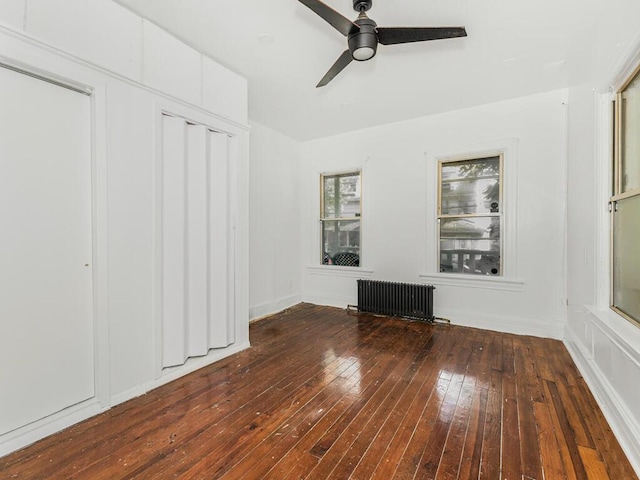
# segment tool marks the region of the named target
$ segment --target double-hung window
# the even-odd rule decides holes
[[[320,204],[321,242],[320,262],[325,265],[360,266],[360,247],[361,207],[361,173],[357,171],[343,173],[321,175],[321,200]]]
[[[502,276],[502,233],[503,227],[502,188],[502,171],[503,157],[501,153],[494,156],[456,160],[441,160],[438,164],[438,205],[437,209],[438,229],[438,252],[440,272],[461,274]]]
[[[640,323],[640,256],[639,252],[640,240],[640,70],[617,92],[615,121],[616,131],[614,143],[615,149],[613,192],[610,200],[611,210],[612,258],[611,305],[614,310],[631,320]]]

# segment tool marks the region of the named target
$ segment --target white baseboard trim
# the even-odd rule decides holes
[[[100,405],[95,397],[86,401],[68,408],[27,425],[0,436],[0,457],[32,444],[39,440],[65,429],[73,425],[105,411]]]
[[[565,321],[559,319],[554,321],[544,320],[536,318],[502,315],[484,314],[459,310],[447,309],[435,311],[436,317],[442,317],[450,320],[452,324],[476,328],[520,335],[527,335],[545,338],[551,338],[560,340],[564,338],[565,325]]]
[[[279,312],[297,304],[302,301],[302,295],[298,294],[294,294],[277,300],[261,303],[249,308],[249,317],[250,321]]]
[[[243,350],[250,347],[249,342],[240,344],[232,345],[224,349],[210,351],[208,355],[201,357],[189,358],[185,364],[164,370],[162,376],[154,380],[112,396],[112,406],[118,405],[134,398],[145,394],[154,389],[171,382],[179,378]]]
[[[436,317],[450,319],[451,324],[520,335],[528,335],[563,340],[566,322],[562,320],[551,321],[534,318],[524,317],[479,314],[475,312],[449,309],[435,311]],[[308,303],[345,308],[350,304],[357,304],[357,299],[346,296],[335,296],[314,292],[303,293],[303,301]]]
[[[342,308],[346,308],[350,304],[357,304],[357,299],[349,296],[333,295],[327,295],[326,293],[316,292],[307,292],[302,295],[302,302],[309,303],[316,305],[330,306]]]
[[[615,390],[582,346],[572,329],[567,328],[566,336],[564,343],[578,369],[582,375],[595,398],[617,439],[636,473],[640,477],[640,426],[628,409],[625,403],[620,399]]]

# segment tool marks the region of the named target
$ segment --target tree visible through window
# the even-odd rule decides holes
[[[361,204],[361,191],[360,172],[350,172],[332,175],[321,175],[321,210],[322,242],[321,263],[327,265],[360,266],[360,226]]]
[[[498,276],[502,274],[501,259],[501,234],[503,218],[501,204],[501,173],[502,157],[498,155],[490,157],[439,162],[439,188],[438,219],[440,272]]]

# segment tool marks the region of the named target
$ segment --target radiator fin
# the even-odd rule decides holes
[[[433,308],[433,291],[435,287],[431,285],[414,284],[358,279],[358,311],[391,316],[396,316],[429,321],[434,321]]]

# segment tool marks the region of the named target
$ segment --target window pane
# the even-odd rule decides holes
[[[322,259],[323,264],[354,266],[359,266],[360,240],[360,220],[344,221],[326,220],[322,222],[322,242],[323,246]]]
[[[449,272],[485,275],[499,275],[501,270],[500,263],[500,217],[479,217],[477,218],[453,218],[440,220],[440,272]]]
[[[457,162],[443,163],[441,171],[441,215],[455,215],[485,213],[498,213],[500,206],[500,157],[495,157]]]
[[[324,218],[335,218],[356,217],[360,215],[360,174],[356,174],[327,176],[323,177],[324,202],[322,214]]]
[[[638,74],[622,93],[622,133],[621,156],[621,193],[640,188],[640,76]]]
[[[631,317],[640,322],[640,256],[637,251],[640,244],[640,196],[635,196],[618,202],[614,218],[613,247],[613,305]]]

